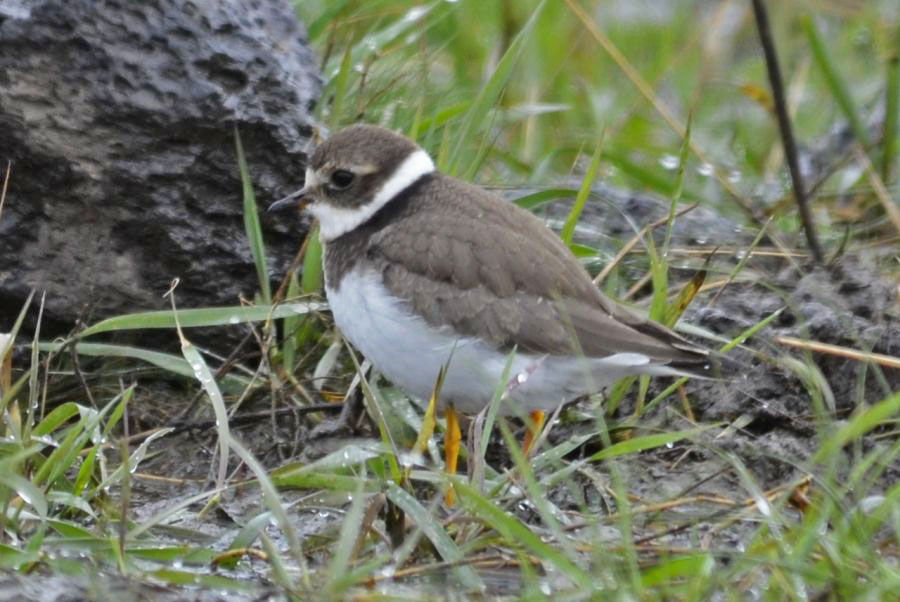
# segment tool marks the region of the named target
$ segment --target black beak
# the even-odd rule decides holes
[[[268,207],[267,212],[271,213],[282,210],[288,207],[295,206],[299,209],[301,209],[310,201],[306,198],[307,190],[305,187],[273,203]]]

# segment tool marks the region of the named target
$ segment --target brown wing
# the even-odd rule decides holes
[[[462,335],[479,336],[506,350],[514,345],[523,351],[554,354],[582,353],[591,357],[603,357],[620,352],[643,353],[656,362],[693,364],[705,361],[705,353],[661,325],[643,320],[601,295],[584,269],[559,238],[530,213],[513,206],[479,188],[445,176],[435,176],[417,190],[416,203],[395,217],[394,222],[379,229],[369,240],[367,254],[382,270],[386,284],[393,294],[409,302],[433,326],[450,326]]]

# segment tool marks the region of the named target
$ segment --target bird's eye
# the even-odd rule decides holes
[[[331,174],[330,181],[333,186],[339,189],[344,189],[348,187],[353,183],[355,176],[352,172],[345,170],[336,170]]]

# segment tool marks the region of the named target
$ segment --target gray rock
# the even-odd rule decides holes
[[[787,353],[801,360],[806,354],[775,343],[775,337],[783,336],[805,339],[893,356],[900,352],[900,313],[896,301],[896,283],[884,277],[870,260],[847,255],[827,267],[807,266],[803,275],[788,267],[775,280],[734,283],[727,288],[713,308],[704,307],[703,299],[688,308],[683,319],[730,338],[762,320],[781,306],[784,312],[753,340],[753,345],[776,357]],[[705,420],[729,420],[745,412],[756,417],[771,415],[783,423],[787,416],[809,416],[813,413],[808,392],[796,375],[739,355],[746,364],[746,376],[737,382],[691,381],[688,388],[695,398],[711,400],[708,405],[700,404],[693,409]],[[900,371],[880,367],[884,380],[875,375],[876,369],[857,361],[826,353],[813,353],[811,357],[833,393],[837,411],[842,415],[851,412],[860,402],[876,403],[900,388]]]
[[[611,259],[621,247],[645,226],[669,215],[671,202],[656,196],[595,183],[588,201],[585,205],[574,233],[574,241],[596,248],[604,259]],[[671,242],[673,246],[693,247],[698,245],[711,247],[721,245],[737,246],[748,245],[753,238],[750,232],[745,231],[741,224],[724,216],[709,208],[701,206],[678,217],[674,223]],[[535,210],[537,214],[543,216],[551,228],[560,229],[568,216],[574,201],[573,197],[551,200]],[[510,201],[540,191],[534,188],[511,188],[499,192]],[[654,239],[659,244],[663,243],[666,227],[660,227],[653,230]],[[568,189],[577,190],[580,185],[579,180],[570,180],[563,183]],[[679,210],[685,208],[687,204],[681,203]]]
[[[79,314],[93,320],[120,313],[165,307],[161,297],[174,277],[182,279],[177,298],[181,307],[237,304],[239,295],[252,296],[259,286],[244,232],[241,187],[234,142],[235,127],[240,132],[260,205],[301,185],[313,120],[310,114],[321,90],[317,61],[307,44],[306,33],[288,0],[192,2],[185,0],[116,1],[112,0],[2,0],[0,7],[0,163],[13,162],[9,190],[0,221],[0,330],[8,328],[31,289],[47,291],[43,330],[46,335],[69,330]],[[300,244],[296,225],[263,218],[270,256],[282,258],[270,273],[280,275]]]

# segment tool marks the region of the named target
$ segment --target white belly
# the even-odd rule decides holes
[[[411,314],[406,304],[389,294],[376,272],[355,269],[345,275],[337,291],[326,286],[326,293],[337,325],[345,336],[387,379],[419,399],[429,399],[441,367],[450,362],[439,402],[443,408],[450,403],[462,413],[476,413],[490,402],[507,362],[507,354],[496,350],[475,338],[458,336],[448,328],[432,328],[421,318]],[[505,414],[521,414],[538,409],[548,411],[564,402],[584,394],[597,391],[624,376],[651,368],[636,354],[617,354],[603,359],[517,354],[512,365],[509,381],[519,383],[510,389],[507,402],[499,410]]]

